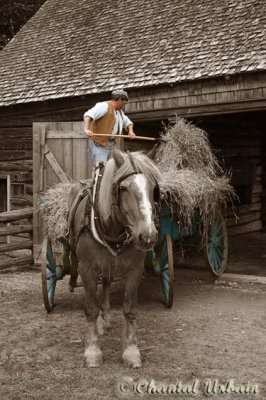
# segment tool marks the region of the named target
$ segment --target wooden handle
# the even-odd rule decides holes
[[[133,137],[133,138],[127,135],[122,135],[106,134],[93,134],[93,136],[103,136],[113,138],[124,138],[132,140],[143,140],[152,141],[156,141],[156,138],[150,137],[137,136]]]

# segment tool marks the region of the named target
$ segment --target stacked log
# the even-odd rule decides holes
[[[6,212],[0,214],[0,237],[8,237],[8,238],[16,236],[17,237],[25,234],[26,236],[19,240],[9,240],[5,243],[0,245],[0,253],[10,257],[5,257],[0,263],[0,270],[6,269],[14,266],[27,265],[33,264],[33,258],[32,254],[33,244],[32,234],[33,230],[32,220],[33,212],[33,207],[28,207],[23,209]],[[31,250],[30,254],[24,254],[16,256],[12,252],[20,250]]]

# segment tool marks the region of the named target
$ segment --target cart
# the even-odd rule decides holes
[[[148,255],[149,260],[151,260],[155,273],[160,277],[163,295],[163,303],[169,308],[173,305],[174,279],[174,268],[173,245],[175,242],[187,237],[195,235],[200,235],[200,219],[196,217],[190,228],[182,228],[173,217],[170,208],[163,199],[160,209],[160,225],[158,242],[154,248]],[[47,312],[51,312],[54,306],[54,298],[57,281],[62,280],[66,275],[70,275],[70,287],[73,291],[74,289],[78,274],[76,260],[70,256],[70,252],[66,241],[64,241],[64,251],[61,264],[57,266],[53,252],[51,242],[46,235],[43,240],[42,251],[42,263],[41,267],[42,273],[42,285],[44,304]],[[228,247],[228,241],[225,221],[221,213],[218,213],[209,225],[206,240],[200,241],[199,245],[204,254],[208,264],[213,274],[218,277],[224,272],[227,263]],[[44,202],[43,197],[40,201]]]
[[[173,305],[174,265],[173,246],[175,242],[187,237],[194,236],[198,238],[197,243],[198,250],[202,251],[205,259],[213,274],[218,277],[223,273],[227,265],[228,249],[228,239],[226,225],[224,218],[221,212],[218,213],[208,227],[206,239],[202,241],[200,237],[200,219],[196,215],[192,224],[189,228],[182,228],[173,217],[170,208],[164,200],[161,205],[160,218],[160,225],[158,242],[151,254],[154,271],[160,277],[163,293],[163,299],[165,306],[169,308]]]

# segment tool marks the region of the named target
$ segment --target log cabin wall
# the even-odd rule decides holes
[[[218,147],[224,155],[231,156],[236,155],[248,162],[255,165],[256,179],[252,184],[252,204],[242,204],[241,213],[243,212],[241,223],[248,225],[246,229],[257,230],[262,228],[262,222],[266,226],[265,197],[265,129],[265,120],[262,116],[266,109],[266,72],[257,73],[187,82],[180,84],[139,89],[135,90],[129,90],[130,100],[126,107],[126,112],[136,124],[137,133],[155,136],[162,128],[162,121],[172,121],[177,115],[190,119],[203,127],[209,133],[213,145]],[[11,209],[18,208],[32,204],[32,122],[65,121],[81,121],[84,111],[97,102],[108,98],[108,94],[103,93],[98,95],[61,99],[35,103],[23,104],[0,108],[0,175],[10,176],[11,188]],[[240,223],[235,226],[234,232],[238,233],[237,227]],[[257,121],[256,115],[260,116]]]

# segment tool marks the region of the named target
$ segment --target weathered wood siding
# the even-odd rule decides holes
[[[176,114],[186,117],[191,117],[201,115],[212,115],[259,110],[266,110],[266,72],[248,74],[224,77],[210,80],[211,79],[187,82],[171,86],[165,86],[139,89],[130,93],[130,102],[127,109],[134,120],[141,120],[163,118],[170,118]]]

